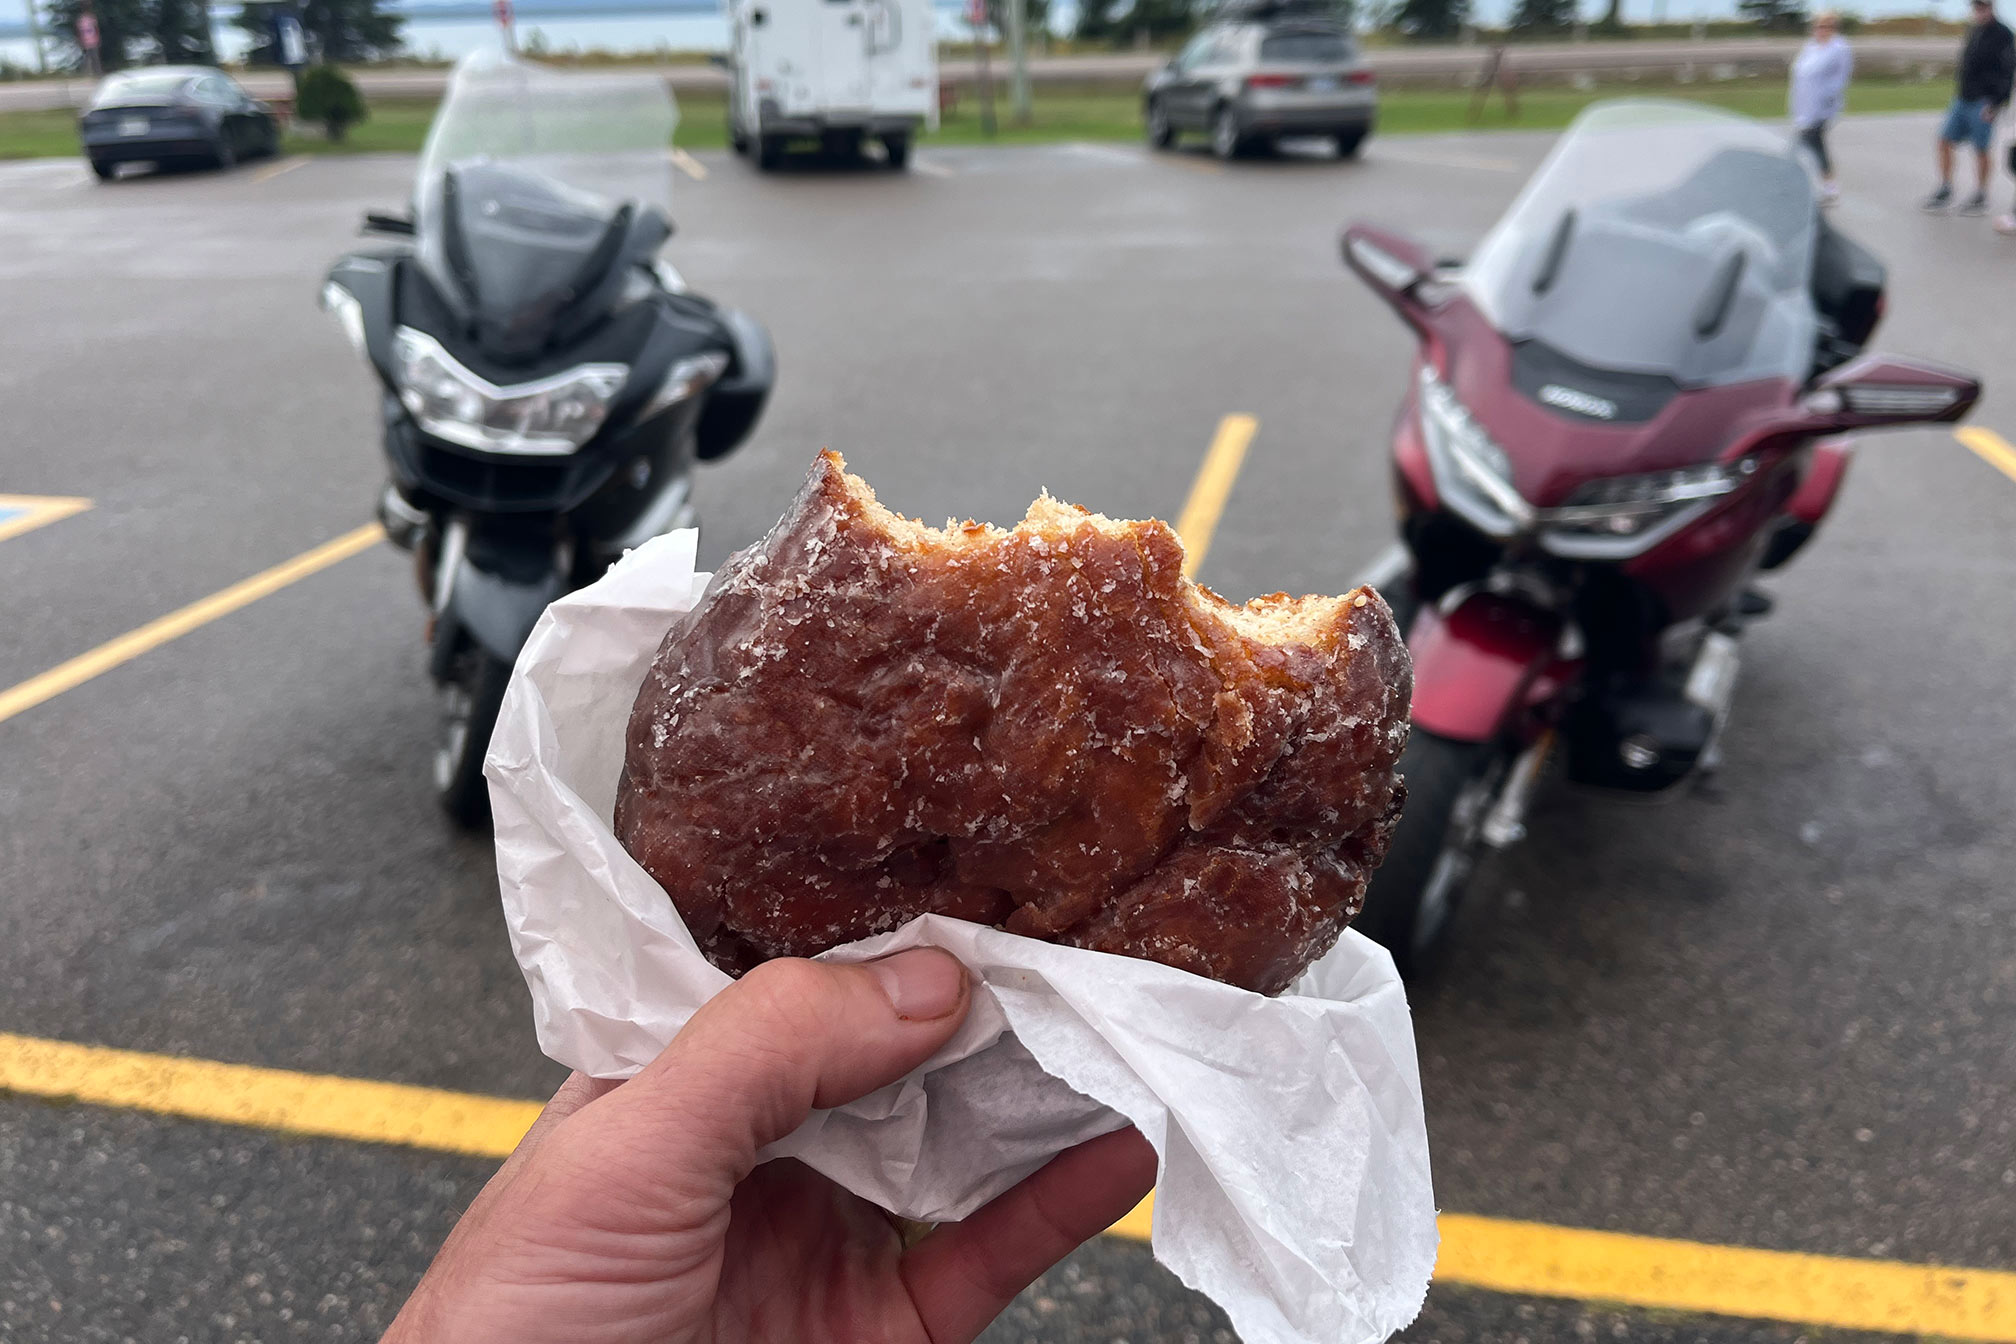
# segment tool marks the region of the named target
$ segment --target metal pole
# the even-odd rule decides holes
[[[984,135],[991,138],[997,133],[994,97],[990,66],[990,56],[991,44],[988,40],[985,31],[981,30],[978,35],[978,73],[982,96],[981,125]]]
[[[1026,32],[1026,0],[1007,0],[1007,34],[1012,62],[1011,93],[1014,120],[1017,125],[1028,125],[1032,118],[1031,98],[1027,67]]]

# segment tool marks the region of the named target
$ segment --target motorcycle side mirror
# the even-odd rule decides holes
[[[1801,408],[1824,428],[1832,430],[1960,420],[1971,410],[1982,392],[1980,380],[1970,374],[1920,361],[1869,353],[1820,376],[1803,399]]]
[[[1411,238],[1368,225],[1352,224],[1343,233],[1341,245],[1344,262],[1417,333],[1426,333],[1429,323],[1429,304],[1423,302],[1418,291],[1435,276],[1435,264],[1429,253]]]
[[[1341,245],[1345,264],[1389,300],[1411,294],[1432,274],[1434,263],[1425,250],[1410,238],[1369,225],[1353,223],[1344,232]]]

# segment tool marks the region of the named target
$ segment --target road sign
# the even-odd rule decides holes
[[[76,20],[75,31],[79,46],[86,51],[95,52],[99,46],[99,30],[94,16],[89,13],[79,14]]]
[[[985,27],[988,22],[988,14],[985,0],[968,0],[965,12],[965,21],[970,27],[977,28]]]
[[[298,69],[306,64],[305,40],[301,24],[293,15],[283,14],[276,17],[274,27],[279,60],[282,65],[290,69]]]
[[[512,26],[513,18],[513,8],[511,0],[493,0],[493,13],[498,24],[502,27],[507,29]]]

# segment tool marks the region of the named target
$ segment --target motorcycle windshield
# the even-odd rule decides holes
[[[1811,178],[1782,135],[1740,116],[1695,104],[1632,100],[1596,104],[1580,115],[1481,246],[1461,279],[1467,294],[1510,341],[1535,340],[1591,368],[1668,376],[1685,387],[1777,377],[1803,382],[1811,368],[1816,330],[1810,286],[1819,215]]]
[[[677,116],[673,99],[661,76],[646,71],[556,71],[491,50],[467,56],[456,66],[422,151],[415,194],[418,255],[435,286],[481,331],[529,336],[598,282],[620,255],[639,211],[669,212],[672,171],[670,147]]]

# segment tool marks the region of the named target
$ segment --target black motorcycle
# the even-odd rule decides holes
[[[389,540],[414,554],[431,648],[429,671],[442,689],[445,714],[433,775],[442,806],[459,824],[480,825],[489,810],[481,766],[512,666],[539,615],[553,599],[593,581],[627,550],[693,521],[691,466],[732,452],[752,431],[774,382],[774,350],[759,322],[693,294],[658,252],[669,236],[671,97],[658,77],[624,72],[562,73],[488,53],[459,66],[428,135],[411,216],[367,215],[366,230],[401,241],[344,255],[329,272],[321,298],[380,381],[389,478],[377,508]]]

